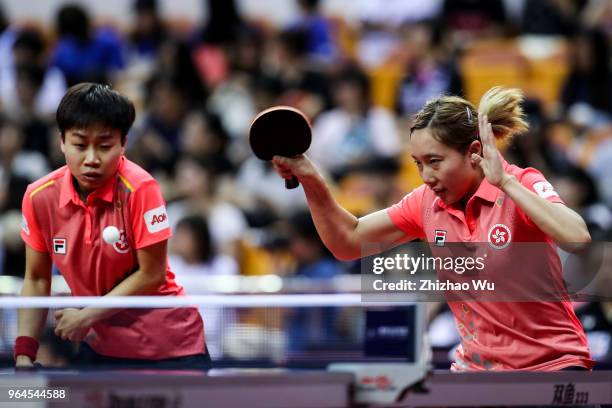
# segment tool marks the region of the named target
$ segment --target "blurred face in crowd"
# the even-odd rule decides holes
[[[135,18],[135,29],[139,34],[144,35],[148,35],[153,33],[156,28],[157,24],[157,17],[154,10],[144,9],[136,12]]]
[[[177,87],[166,81],[161,81],[155,85],[152,94],[151,103],[150,107],[153,114],[164,122],[164,123],[175,124],[181,121],[185,112],[185,98]]]
[[[335,103],[344,110],[351,113],[356,112],[360,112],[366,102],[364,99],[362,92],[358,84],[350,81],[339,81],[335,86],[333,95]]]
[[[17,97],[22,106],[29,107],[34,106],[35,101],[39,91],[40,91],[40,86],[25,76],[21,75],[18,75],[16,81],[16,91]]]
[[[472,153],[480,154],[481,145],[479,141],[472,142],[465,154],[438,141],[433,137],[429,128],[413,130],[410,141],[410,150],[424,183],[433,190],[435,194],[447,204],[453,204],[467,199],[475,192],[483,178],[482,171],[478,165],[472,162],[471,157]]]
[[[208,122],[201,114],[193,113],[186,117],[181,137],[181,147],[183,151],[191,154],[200,155],[218,152],[220,145],[218,138],[210,128]]]
[[[593,51],[593,47],[588,38],[582,36],[577,39],[574,44],[575,50],[575,57],[574,62],[579,70],[586,73],[590,72],[593,68],[594,58]]]
[[[583,201],[587,195],[587,190],[583,183],[581,183],[569,177],[557,176],[551,178],[550,182],[555,186],[555,189],[568,207],[578,211],[583,205]]]
[[[432,35],[431,30],[426,25],[420,24],[415,24],[413,25],[406,25],[401,28],[402,44],[402,50],[406,55],[410,61],[419,64],[421,58],[431,51],[432,45]]]
[[[198,259],[198,254],[197,241],[194,233],[188,226],[178,226],[173,237],[170,241],[170,251],[182,258],[187,264],[196,263]]]
[[[20,129],[13,124],[8,123],[0,126],[0,158],[4,160],[9,161],[19,152],[22,146],[23,135],[20,133]]]
[[[188,197],[199,197],[209,194],[211,181],[209,172],[196,162],[190,159],[184,159],[179,161],[176,168],[176,174],[175,178],[178,192],[183,196]]]
[[[111,129],[103,125],[99,124],[82,129],[75,128],[67,129],[61,143],[61,149],[64,154],[67,165],[77,182],[80,192],[86,195],[103,185],[107,180],[115,175],[125,148],[122,140],[121,133],[118,129]]]

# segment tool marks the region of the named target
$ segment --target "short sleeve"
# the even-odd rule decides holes
[[[555,203],[563,203],[563,201],[555,190],[551,183],[548,182],[541,172],[533,168],[527,168],[522,174],[520,178],[520,183],[530,190],[548,201]]]
[[[172,236],[172,234],[164,200],[159,187],[155,180],[151,180],[144,183],[137,189],[132,194],[129,201],[129,206],[132,223],[132,230],[134,237],[134,244],[136,249],[140,249],[168,239]]]
[[[394,224],[400,229],[405,232],[407,236],[415,238],[424,238],[425,234],[423,226],[422,211],[422,207],[423,197],[425,189],[425,185],[422,185],[408,194],[399,202],[387,208],[387,212]]]
[[[28,246],[39,252],[48,252],[46,244],[37,222],[35,216],[32,200],[30,196],[31,191],[28,189],[25,194],[22,201],[22,220],[21,237]]]
[[[548,201],[554,203],[564,203],[563,201],[555,190],[551,183],[548,182],[541,172],[533,168],[526,168],[519,179],[520,183],[528,189]],[[519,213],[528,224],[533,226],[535,225],[531,219],[519,207],[518,209]]]

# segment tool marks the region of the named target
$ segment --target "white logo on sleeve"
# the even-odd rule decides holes
[[[153,233],[161,231],[169,227],[169,223],[165,206],[162,205],[156,208],[150,210],[144,213],[144,217],[145,223],[149,232]]]
[[[28,224],[27,219],[24,214],[23,216],[22,214],[22,230],[28,235],[30,235],[30,230]]]
[[[535,191],[540,197],[545,198],[554,197],[558,197],[558,193],[554,190],[554,188],[549,182],[545,181],[541,181],[533,184],[533,187]]]

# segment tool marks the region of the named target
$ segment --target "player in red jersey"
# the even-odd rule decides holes
[[[167,260],[167,241],[172,235],[159,186],[150,174],[124,157],[126,136],[135,118],[134,106],[127,98],[105,85],[82,83],[69,89],[58,107],[56,118],[61,134],[61,149],[68,164],[29,185],[22,203],[23,226],[21,234],[26,244],[26,268],[22,296],[48,296],[50,292],[52,264],[61,272],[74,296],[114,296],[147,295],[182,296],[185,290],[175,282]],[[210,368],[210,357],[206,352],[202,320],[196,308],[126,309],[68,308],[55,312],[56,334],[62,338],[81,343],[76,363],[94,363],[98,365],[174,368]],[[47,309],[20,309],[18,335],[14,352],[17,366],[30,366],[35,361],[39,338],[44,327],[47,314]]]
[[[520,91],[495,87],[488,91],[482,98],[478,109],[465,99],[453,96],[443,96],[428,102],[416,116],[411,132],[410,149],[424,183],[393,206],[358,219],[339,206],[318,171],[306,156],[294,158],[275,157],[273,162],[280,175],[285,178],[295,174],[304,188],[313,219],[324,243],[337,258],[347,260],[369,255],[363,245],[378,242],[384,249],[419,238],[437,245],[454,242],[486,243],[487,250],[498,252],[496,267],[486,270],[490,277],[509,280],[513,278],[517,260],[503,254],[511,241],[537,243],[543,250],[542,257],[548,267],[543,281],[561,281],[561,269],[556,246],[573,249],[590,243],[590,236],[584,221],[579,215],[564,205],[557,193],[540,172],[532,168],[524,169],[508,164],[497,150],[494,139],[503,140],[527,129],[520,106],[522,95]],[[593,365],[584,332],[569,302],[536,299],[529,302],[449,301],[461,339],[452,368],[458,371],[503,370],[530,370],[550,371],[574,367],[590,369]]]

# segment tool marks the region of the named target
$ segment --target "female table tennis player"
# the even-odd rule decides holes
[[[61,136],[61,146],[67,165],[32,183],[27,190],[22,203],[23,225],[21,234],[26,244],[26,268],[22,296],[49,296],[52,263],[58,268],[75,296],[182,295],[184,289],[176,284],[167,263],[167,241],[171,234],[164,203],[158,184],[147,172],[124,157],[126,136],[135,118],[134,106],[128,99],[107,86],[83,82],[70,88],[60,103],[56,117]],[[205,351],[203,322],[196,308],[136,309],[107,309],[86,307],[81,309],[69,308],[55,312],[56,334],[62,338],[81,343],[76,363],[110,366],[207,369],[211,359]],[[35,361],[39,338],[46,321],[47,309],[20,309],[16,343],[14,352],[17,366],[30,366]]]
[[[361,245],[367,243],[387,243],[391,246],[421,238],[433,243],[436,229],[446,230],[446,242],[489,242],[493,227],[501,228],[506,240],[521,237],[546,246],[543,255],[549,265],[559,264],[555,248],[590,243],[590,235],[582,218],[566,206],[540,172],[532,168],[523,169],[507,163],[496,148],[495,139],[504,140],[527,129],[520,106],[523,98],[519,90],[494,87],[482,97],[478,110],[468,101],[456,96],[443,96],[428,102],[417,115],[411,131],[410,149],[424,183],[393,206],[360,218],[354,216],[339,206],[317,169],[305,155],[294,158],[274,157],[273,162],[280,175],[285,178],[295,175],[303,185],[313,219],[324,243],[336,257],[344,261],[363,257]],[[499,370],[522,370],[547,371],[578,368],[590,369],[593,365],[584,332],[570,304],[566,302],[449,302],[462,340],[451,368],[458,371]],[[507,259],[507,267],[512,270],[511,259]]]

